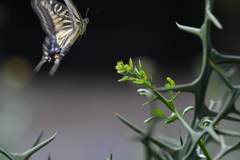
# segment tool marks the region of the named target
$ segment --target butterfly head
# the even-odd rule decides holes
[[[86,18],[82,20],[82,23],[77,24],[79,25],[86,25],[90,22],[89,18]]]

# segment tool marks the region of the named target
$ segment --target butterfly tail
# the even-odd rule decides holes
[[[42,66],[47,60],[43,58],[38,64],[35,68],[34,71],[36,73],[40,70]]]
[[[58,68],[60,64],[60,62],[62,58],[63,57],[59,57],[55,59],[54,64],[49,73],[49,75],[53,77]]]

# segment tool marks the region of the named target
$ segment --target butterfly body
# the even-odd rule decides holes
[[[89,22],[89,18],[83,19],[75,6],[71,0],[65,0],[66,6],[59,2],[54,0],[32,0],[31,3],[33,8],[38,15],[39,19],[40,19],[43,30],[46,32],[47,36],[43,43],[43,54],[42,59],[39,63],[35,69],[36,73],[40,69],[43,64],[48,61],[49,62],[54,61],[54,64],[50,72],[50,75],[54,75],[59,65],[61,60],[69,51],[71,46],[73,45],[77,38],[85,33],[87,25]]]

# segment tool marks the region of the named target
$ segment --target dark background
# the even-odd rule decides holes
[[[185,1],[184,3],[179,1],[172,1],[140,0],[136,1],[132,0],[115,1],[105,0],[85,0],[83,1],[73,1],[76,5],[81,13],[83,18],[85,17],[86,8],[90,7],[89,16],[90,22],[87,29],[87,37],[77,46],[72,46],[70,53],[62,63],[61,68],[70,67],[68,63],[76,68],[83,67],[87,64],[93,67],[99,63],[103,66],[110,67],[114,66],[115,62],[121,60],[128,60],[129,57],[146,56],[153,59],[161,65],[169,64],[181,64],[183,59],[191,61],[196,55],[196,53],[201,51],[201,47],[198,38],[178,30],[175,24],[176,21],[182,24],[191,25],[196,27],[200,26],[203,19],[203,15],[204,3],[200,1],[198,2]],[[2,35],[3,39],[3,44],[4,58],[13,55],[24,56],[33,62],[33,64],[37,63],[41,57],[42,42],[46,34],[42,31],[38,17],[32,9],[29,1],[17,1],[15,2],[7,1],[3,3],[5,7],[4,20],[5,24]],[[184,51],[184,56],[181,55]],[[102,10],[96,13],[100,9]]]
[[[190,63],[201,50],[201,45],[198,37],[184,32],[180,30],[176,27],[175,22],[195,27],[200,27],[203,19],[204,1],[192,1],[164,0],[160,1],[154,0],[140,0],[136,1],[132,0],[115,1],[105,0],[85,0],[81,1],[74,1],[84,19],[87,6],[90,8],[88,16],[90,20],[87,30],[87,37],[77,46],[72,46],[71,51],[62,63],[61,68],[70,67],[68,62],[76,68],[91,64],[92,68],[100,62],[102,66],[111,67],[116,61],[123,60],[128,60],[129,57],[146,56],[152,59],[161,65],[169,64],[182,65],[184,61]],[[29,1],[13,1],[2,1],[1,17],[2,21],[1,34],[3,58],[11,55],[24,56],[35,64],[40,60],[42,44],[45,34],[41,28],[38,17],[32,9]],[[224,30],[220,32],[213,26],[213,35],[224,35],[224,39],[214,36],[213,40],[213,44],[224,51],[230,51],[227,47],[231,48],[232,52],[237,53],[237,38],[239,34],[238,28],[240,24],[236,17],[240,14],[238,10],[239,2],[233,0],[226,2],[222,0],[218,0],[215,4],[214,14],[218,17],[224,28]],[[225,38],[232,40],[230,44],[226,44]],[[100,9],[102,10],[96,13]]]
[[[59,131],[56,139],[46,147],[35,154],[33,160],[47,159],[47,154],[51,153],[53,159],[61,160],[72,159],[83,159],[94,160],[107,158],[111,149],[113,149],[114,160],[142,159],[143,151],[140,143],[129,142],[129,137],[135,134],[114,116],[113,112],[119,113],[141,128],[146,128],[146,124],[141,123],[149,116],[149,106],[140,106],[148,99],[139,95],[136,91],[140,86],[134,86],[129,83],[120,83],[116,81],[122,77],[116,73],[115,67],[116,62],[122,60],[127,63],[130,57],[136,61],[140,58],[143,62],[144,68],[153,78],[156,85],[162,86],[166,83],[165,78],[168,76],[174,79],[177,84],[192,82],[199,72],[198,65],[201,61],[201,43],[199,38],[178,29],[175,23],[196,27],[200,27],[204,17],[204,0],[120,0],[73,0],[84,19],[87,6],[90,10],[88,15],[89,21],[86,39],[82,38],[78,46],[73,45],[67,56],[63,59],[55,76],[49,78],[48,73],[51,68],[52,64],[45,64],[37,75],[32,72],[34,68],[40,60],[42,55],[42,43],[46,35],[42,30],[39,19],[31,7],[30,0],[15,1],[5,0],[0,0],[0,98],[0,143],[8,149],[14,152],[24,152],[29,148],[43,125],[46,125],[46,133],[42,139],[47,139],[57,131]],[[228,54],[239,55],[240,51],[240,0],[216,0],[213,13],[219,20],[223,26],[224,30],[219,30],[212,25],[212,44],[218,51]],[[168,126],[161,124],[157,130],[178,140],[179,123],[178,125],[172,124]],[[194,100],[191,94],[182,93],[178,100],[180,110],[190,105],[194,105]],[[165,107],[159,102],[157,107]],[[209,95],[209,99],[217,97]]]

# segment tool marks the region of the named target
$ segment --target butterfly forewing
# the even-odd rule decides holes
[[[52,0],[32,0],[32,6],[38,15],[42,25],[43,30],[49,35],[55,35],[56,33],[57,32],[61,30],[66,29],[72,28],[72,20],[69,11],[66,6],[62,4],[59,2]]]
[[[78,10],[77,9],[77,8],[73,2],[71,1],[73,0],[64,0],[67,6],[68,6],[69,12],[71,12],[71,15],[75,17],[72,17],[72,18],[81,23],[82,22],[82,18]]]

